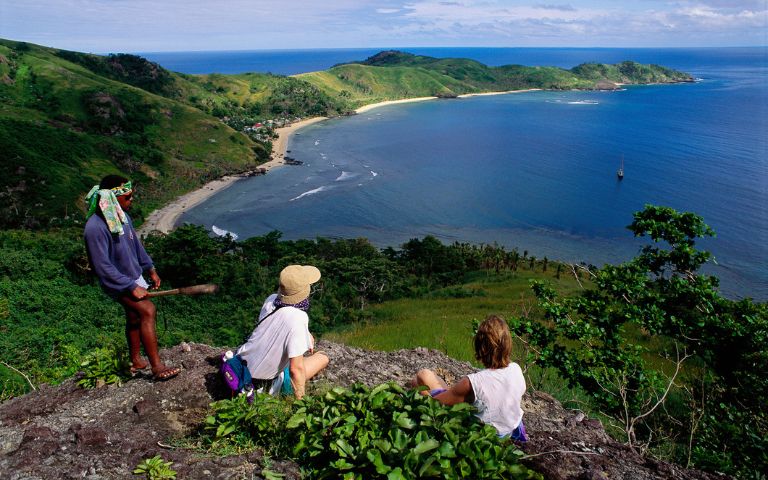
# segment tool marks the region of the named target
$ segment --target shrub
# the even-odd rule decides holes
[[[77,384],[85,388],[92,388],[110,384],[115,384],[120,385],[123,379],[127,377],[126,372],[128,372],[130,367],[127,359],[123,353],[112,346],[112,348],[100,348],[95,350],[82,362],[83,374]]]
[[[541,478],[538,474],[517,463],[523,454],[511,441],[499,438],[495,429],[478,421],[473,414],[473,409],[468,403],[447,407],[416,391],[408,391],[394,384],[382,384],[372,389],[358,384],[349,389],[337,387],[318,397],[306,396],[302,400],[291,403],[267,396],[258,396],[251,406],[243,397],[213,403],[214,413],[207,418],[204,431],[210,434],[213,442],[220,442],[225,439],[243,446],[261,445],[270,449],[277,455],[291,457],[301,464],[309,478],[381,478],[400,479],[421,477],[440,478]],[[293,412],[289,419],[285,412]]]
[[[242,448],[249,449],[256,445],[268,447],[269,451],[279,456],[285,456],[290,453],[288,447],[289,434],[284,427],[291,413],[291,408],[290,404],[276,397],[266,394],[255,394],[253,403],[249,404],[244,395],[240,395],[231,400],[218,401],[211,404],[212,412],[207,418],[203,427],[204,437],[212,448],[221,447],[227,444]]]
[[[170,468],[173,462],[165,462],[159,454],[153,457],[146,459],[139,463],[133,472],[136,475],[140,475],[149,480],[172,480],[176,478],[176,471]]]
[[[531,349],[527,363],[554,368],[572,386],[579,386],[588,392],[599,410],[613,417],[623,426],[626,443],[643,451],[670,439],[685,447],[687,455],[677,461],[730,474],[749,474],[751,467],[765,470],[768,423],[765,413],[768,390],[768,355],[764,349],[768,338],[768,307],[748,300],[734,302],[719,295],[717,278],[697,272],[712,256],[696,248],[696,238],[715,235],[698,215],[650,205],[636,214],[629,228],[636,236],[650,238],[637,257],[626,263],[589,270],[594,287],[565,299],[539,281],[532,286],[547,323],[525,318],[510,320],[510,331],[524,339]]]

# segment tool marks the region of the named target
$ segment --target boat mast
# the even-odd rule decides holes
[[[617,172],[617,176],[619,180],[622,180],[624,176],[624,172],[623,165],[624,156],[622,153],[621,160],[621,164],[619,169]]]

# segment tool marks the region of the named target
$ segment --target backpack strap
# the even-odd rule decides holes
[[[254,331],[262,322],[275,313],[280,309],[284,307],[286,305],[281,305],[283,306],[277,307],[271,312],[263,317],[262,319],[258,320],[258,321],[255,328],[254,327]]]
[[[256,326],[254,327],[254,331],[259,327],[261,323],[276,312],[281,308],[283,308],[283,306],[279,307],[276,307],[273,311],[266,315],[262,318],[258,320]],[[251,334],[246,334],[244,339],[242,343],[246,343]]]

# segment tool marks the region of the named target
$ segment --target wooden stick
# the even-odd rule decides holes
[[[189,286],[170,290],[154,291],[148,291],[148,298],[175,295],[189,295],[212,294],[218,292],[219,288],[217,284],[202,284],[200,285]]]

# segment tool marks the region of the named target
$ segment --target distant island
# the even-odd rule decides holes
[[[171,72],[138,56],[126,54],[94,55],[0,39],[0,210],[0,228],[35,228],[70,223],[82,217],[81,196],[105,173],[120,172],[136,180],[143,210],[134,213],[140,223],[150,212],[180,195],[226,175],[262,171],[260,167],[272,158],[278,128],[309,118],[346,115],[365,105],[424,97],[451,98],[466,95],[535,89],[554,90],[613,90],[625,85],[692,82],[691,75],[660,66],[626,61],[613,65],[586,63],[568,70],[554,67],[513,65],[490,67],[469,59],[434,58],[396,51],[384,51],[362,61],[337,65],[327,70],[288,77],[261,73],[190,75]]]
[[[452,97],[467,94],[532,89],[555,90],[614,90],[626,85],[691,82],[695,80],[689,74],[657,65],[645,65],[630,61],[622,62],[614,65],[586,63],[568,70],[556,67],[511,65],[491,67],[470,59],[436,58],[395,51],[383,51],[363,61],[337,65],[328,70],[297,75],[296,77],[318,87],[330,96],[345,98],[355,105],[402,98],[427,96]]]

